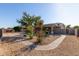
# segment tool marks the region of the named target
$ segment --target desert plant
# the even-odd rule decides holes
[[[33,37],[33,26],[29,25],[29,27],[28,25],[26,29],[28,30],[27,34],[28,34],[31,40]]]
[[[20,23],[23,29],[24,28],[26,30],[26,34],[29,35],[29,36],[32,40],[33,35],[35,34],[36,36],[36,32],[34,30],[37,26],[38,25],[40,27],[38,24],[40,24],[42,23],[39,23],[41,18],[40,16],[31,16],[25,12],[24,11],[22,18],[19,20],[17,20],[19,24]]]
[[[37,37],[37,42],[40,43],[42,42],[42,39],[44,35],[43,27],[44,29],[43,25],[43,21],[41,20],[37,22],[35,29],[36,31],[36,35],[38,38]]]
[[[25,31],[26,29],[27,35],[29,35],[29,36],[32,40],[33,34],[33,21],[34,23],[33,17],[28,14],[25,12],[24,12],[22,17],[19,21],[18,19],[18,23],[20,23],[23,29],[24,27]]]

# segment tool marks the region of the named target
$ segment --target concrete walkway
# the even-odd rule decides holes
[[[36,45],[38,46],[34,49],[36,50],[49,50],[57,48],[62,42],[65,38],[67,36],[65,35],[61,35],[61,36],[51,43],[47,45],[43,45],[42,46],[40,45]],[[26,41],[28,42],[20,42],[23,43],[25,45],[30,45],[34,43],[30,42]]]
[[[36,47],[35,50],[49,50],[57,48],[62,42],[65,38],[66,36],[65,35],[61,35],[61,37],[60,37],[51,43],[47,45],[39,46]]]

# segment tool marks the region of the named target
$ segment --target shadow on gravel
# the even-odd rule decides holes
[[[34,42],[34,43],[28,46],[26,46],[22,48],[21,49],[22,52],[29,51],[30,52],[37,47],[37,42]]]
[[[37,47],[37,43],[36,42],[32,44],[19,49],[20,50],[14,51],[16,52],[15,56],[23,56],[21,55],[25,53],[25,52],[29,54],[29,53]]]
[[[3,42],[8,42],[6,43],[11,42],[15,42],[24,41],[22,37],[2,37],[0,40]]]

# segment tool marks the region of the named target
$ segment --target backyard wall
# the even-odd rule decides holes
[[[75,35],[75,29],[69,28],[70,29],[66,29],[66,34],[69,35]]]
[[[55,34],[66,34],[66,30],[64,29],[54,29],[53,32]]]

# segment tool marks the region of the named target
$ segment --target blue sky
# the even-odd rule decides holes
[[[65,4],[67,3],[63,4],[65,3],[61,4],[54,4],[56,3],[52,4],[29,4],[25,3],[27,4],[0,4],[0,28],[5,27],[12,27],[18,25],[20,25],[16,22],[16,18],[17,19],[21,18],[23,12],[25,11],[30,14],[32,15],[41,16],[42,20],[44,20],[44,23],[53,23],[60,22],[66,24],[66,25],[71,24],[72,26],[77,25],[79,25],[79,4]]]

